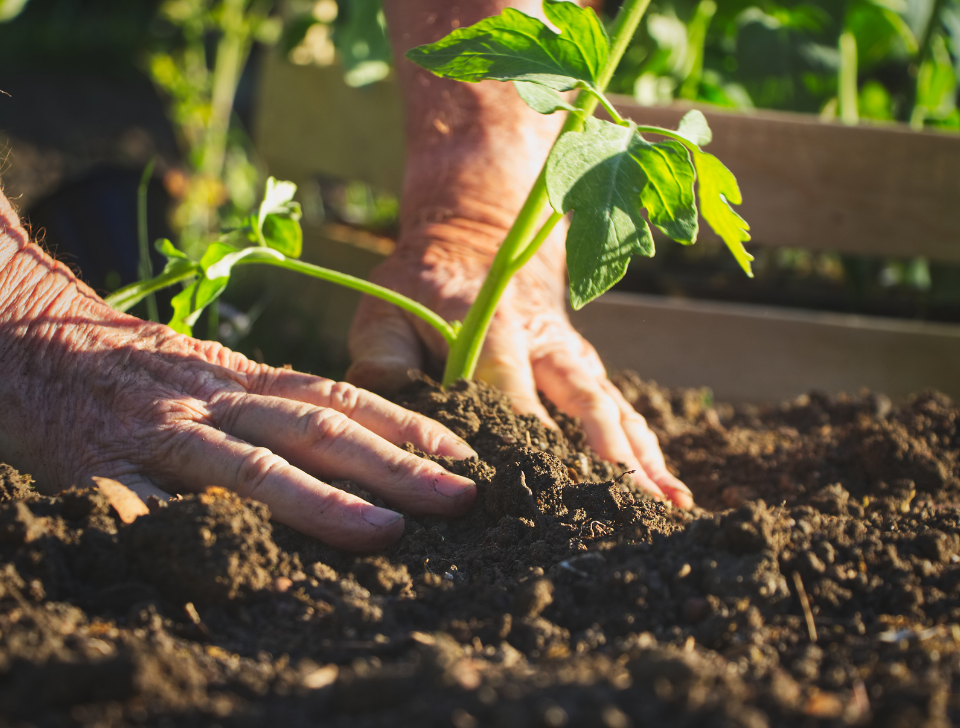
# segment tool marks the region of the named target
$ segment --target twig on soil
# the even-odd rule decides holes
[[[535,523],[538,528],[542,527],[543,516],[537,504],[533,492],[526,483],[525,474],[521,469],[520,476],[520,483],[526,497],[527,502],[532,511]]]
[[[807,595],[804,588],[800,575],[797,571],[792,571],[792,577],[804,615],[810,639],[815,643],[817,642],[817,633],[814,618]]]
[[[636,472],[634,468],[633,470],[629,470],[625,471],[614,480],[613,482],[618,484],[623,478]]]

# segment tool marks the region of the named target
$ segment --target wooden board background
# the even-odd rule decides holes
[[[960,400],[960,326],[704,301],[691,301],[613,292],[572,314],[574,325],[596,347],[609,370],[633,369],[645,378],[670,386],[710,386],[717,398],[726,401],[779,401],[813,390],[857,393],[863,386],[899,399],[928,388],[938,389]]]

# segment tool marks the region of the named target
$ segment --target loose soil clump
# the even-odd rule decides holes
[[[556,412],[558,431],[512,412],[503,397],[484,385],[466,382],[446,393],[424,380],[405,392],[400,403],[436,418],[470,442],[481,459],[441,463],[478,481],[478,505],[461,520],[407,517],[404,537],[389,551],[363,556],[340,552],[269,521],[267,508],[216,489],[159,504],[127,526],[96,488],[41,497],[25,475],[0,467],[0,724],[59,726],[181,725],[482,726],[813,726],[818,725],[949,726],[960,722],[960,410],[944,396],[925,392],[899,408],[879,394],[832,398],[814,393],[783,404],[757,407],[714,404],[707,391],[670,391],[625,374],[616,383],[658,434],[670,467],[692,488],[699,506],[689,513],[645,497],[618,466],[597,459],[575,422]]]

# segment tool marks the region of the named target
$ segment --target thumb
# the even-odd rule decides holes
[[[532,414],[536,416],[548,426],[556,427],[539,398],[530,360],[525,333],[519,329],[515,329],[507,335],[503,335],[502,331],[490,334],[485,342],[477,370],[477,378],[492,384],[508,395],[515,410],[523,414]]]
[[[346,374],[346,380],[361,388],[380,393],[396,392],[410,381],[409,371],[423,369],[423,349],[416,331],[404,314],[395,306],[371,297],[363,297],[351,327],[348,344],[352,362]]]

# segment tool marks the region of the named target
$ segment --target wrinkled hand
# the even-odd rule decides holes
[[[439,424],[353,386],[253,362],[217,344],[195,340],[111,310],[61,266],[53,263],[36,246],[26,245],[6,261],[0,257],[0,457],[54,490],[87,483],[93,475],[117,479],[143,496],[217,485],[266,503],[276,519],[335,546],[358,550],[377,549],[395,540],[404,529],[401,514],[372,505],[318,479],[350,479],[392,505],[410,512],[454,516],[467,511],[477,495],[474,483],[392,445],[409,441],[425,452],[460,458],[475,456],[469,446]]]
[[[554,236],[513,280],[500,303],[478,364],[477,376],[508,393],[518,411],[535,414],[552,425],[536,391],[540,390],[565,413],[579,418],[591,445],[602,457],[636,471],[633,478],[644,489],[658,497],[667,497],[683,508],[694,503],[688,488],[668,471],[655,434],[610,381],[594,348],[574,330],[565,311],[564,250],[561,236]],[[502,232],[450,220],[425,227],[415,240],[402,239],[396,252],[375,271],[372,279],[420,301],[448,319],[462,321],[486,274],[490,253]],[[354,362],[346,377],[359,385],[384,390],[401,386],[409,369],[439,369],[446,355],[446,343],[434,330],[419,319],[377,299],[364,298],[351,330],[351,351]]]

